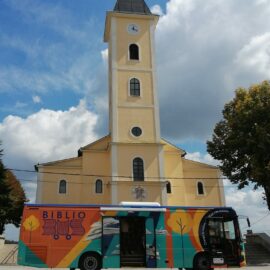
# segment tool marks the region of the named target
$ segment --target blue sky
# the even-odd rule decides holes
[[[0,58],[1,82],[6,81],[0,87],[1,95],[0,108],[0,120],[11,114],[16,114],[24,117],[43,108],[55,110],[60,109],[65,110],[78,103],[80,99],[84,97],[87,90],[83,82],[83,77],[72,84],[67,81],[76,74],[64,74],[70,72],[70,67],[79,57],[88,57],[89,65],[93,70],[87,70],[94,77],[95,69],[102,62],[100,51],[106,48],[106,44],[102,42],[106,10],[111,10],[115,4],[114,0],[91,1],[87,0],[73,1],[11,1],[0,1],[0,41]],[[42,102],[33,101],[34,96],[39,96]],[[5,80],[11,74],[11,81]],[[149,1],[150,6],[155,1]],[[50,81],[54,79],[58,82]]]
[[[103,35],[106,11],[113,9],[116,0],[45,0],[0,0],[0,139],[5,152],[4,159],[5,165],[11,168],[32,169],[35,163],[76,156],[78,148],[108,133],[107,52],[107,44],[103,43]],[[233,97],[235,88],[242,86],[246,87],[270,78],[270,0],[184,0],[145,0],[152,10],[161,16],[156,31],[156,46],[157,80],[160,107],[161,133],[163,137],[186,150],[189,158],[213,164],[217,164],[206,152],[205,141],[210,138],[215,123],[220,120],[223,106]],[[239,191],[226,182],[226,201],[243,214],[252,213],[251,221],[260,218],[266,213],[261,190],[254,192],[249,189]],[[19,179],[34,180],[22,182],[32,202],[35,196],[35,174],[17,174]],[[266,223],[267,219],[259,223],[255,229],[260,230]],[[246,209],[247,204],[253,205],[250,209]]]
[[[15,115],[25,118],[43,108],[51,110],[67,110],[72,106],[76,105],[87,96],[87,107],[93,111],[99,113],[94,100],[89,97],[92,91],[99,91],[100,82],[93,82],[93,78],[98,73],[103,72],[102,76],[108,76],[102,70],[102,56],[100,52],[108,47],[103,41],[103,34],[106,11],[114,8],[115,0],[91,1],[15,1],[1,1],[0,22],[1,27],[0,60],[0,91],[1,95],[0,106],[0,121],[11,115]],[[189,151],[199,150],[205,154],[205,144],[193,139],[186,142],[182,145]],[[166,1],[152,1],[147,2],[149,6],[159,5],[161,9],[166,10]],[[88,64],[83,64],[82,71],[75,63],[82,64],[78,59],[88,58]],[[106,132],[105,124],[97,132],[102,134]],[[98,84],[89,89],[91,83]],[[107,118],[103,113],[102,117]]]

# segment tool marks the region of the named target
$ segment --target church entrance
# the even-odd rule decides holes
[[[121,266],[125,266],[144,267],[146,266],[146,247],[145,222],[145,218],[141,217],[133,217],[127,216],[129,217],[121,217],[120,220],[120,262]]]

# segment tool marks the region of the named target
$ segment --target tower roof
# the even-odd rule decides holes
[[[114,11],[119,12],[128,13],[143,14],[148,15],[152,15],[152,14],[149,8],[145,2],[144,0],[117,0],[117,3],[115,4]]]

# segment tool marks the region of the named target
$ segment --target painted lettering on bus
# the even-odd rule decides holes
[[[74,212],[66,211],[43,211],[43,219],[74,219],[76,218],[80,219],[84,219],[86,215],[85,212],[79,211],[81,212],[77,212],[73,211]]]
[[[74,236],[80,236],[85,234],[85,228],[84,228],[82,223],[86,215],[85,212],[81,211],[77,212],[73,211],[74,212],[68,211],[43,211],[42,215],[44,224],[43,225],[43,235],[47,235],[51,236],[56,240],[60,239],[60,236],[64,236],[67,240],[69,240]]]

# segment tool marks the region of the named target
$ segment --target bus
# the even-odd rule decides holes
[[[237,214],[231,207],[197,207],[163,206],[153,203],[136,204],[130,203],[125,203],[121,205],[54,205],[25,204],[20,231],[18,258],[18,265],[46,268],[63,268],[87,270],[97,270],[103,268],[137,267],[152,268],[171,268],[205,270],[217,267],[240,267],[245,265],[244,245],[241,236]]]

